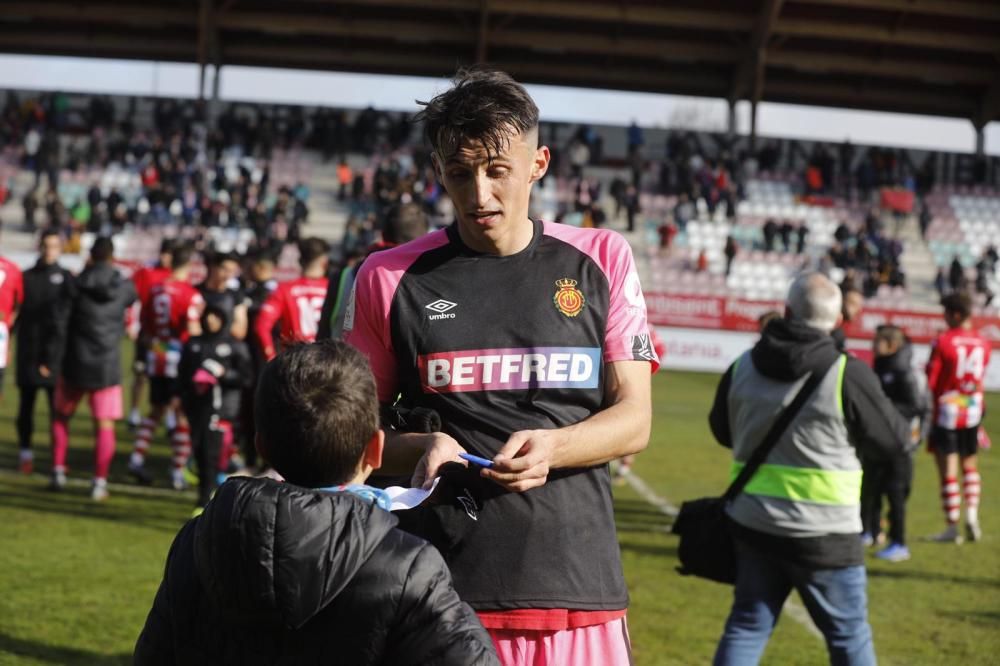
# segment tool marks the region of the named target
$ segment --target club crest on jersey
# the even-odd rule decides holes
[[[557,309],[563,314],[568,317],[574,317],[578,316],[585,306],[585,299],[584,295],[580,290],[576,288],[578,281],[568,278],[563,278],[555,281],[555,283],[558,289],[553,297],[553,301]]]

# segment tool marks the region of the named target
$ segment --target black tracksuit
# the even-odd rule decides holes
[[[889,538],[891,542],[905,545],[905,505],[911,490],[913,474],[913,454],[920,440],[919,433],[929,408],[928,400],[912,367],[912,348],[907,344],[896,353],[875,359],[874,370],[880,381],[884,392],[898,412],[910,423],[915,434],[907,450],[896,454],[888,459],[863,458],[864,470],[861,505],[864,532],[876,540],[881,531],[881,512],[883,495],[887,497],[889,506]]]
[[[68,306],[73,277],[71,273],[57,264],[47,265],[40,262],[23,273],[24,299],[17,322],[16,377],[20,395],[17,429],[19,444],[22,449],[30,448],[33,429],[33,414],[38,390],[46,392],[51,414],[56,380],[59,374],[62,358],[62,348],[57,348],[50,350],[45,343],[48,332],[56,326],[59,308]],[[39,366],[46,366],[50,372],[48,377],[41,376]]]
[[[229,323],[227,320],[219,333],[202,335],[190,339],[185,345],[178,369],[182,405],[191,427],[192,446],[199,475],[199,507],[206,504],[217,486],[217,477],[221,463],[223,431],[219,421],[234,422],[238,418],[242,391],[252,380],[252,364],[247,345],[229,334]],[[198,392],[193,381],[195,373],[202,368],[209,373],[219,382],[202,393]]]
[[[459,600],[441,555],[429,543],[395,528],[397,517],[352,494],[310,490],[261,478],[233,478],[222,485],[201,516],[187,523],[176,537],[168,557],[164,577],[135,649],[134,662],[137,666],[222,664],[367,665],[414,665],[499,666],[491,640],[468,605]]]

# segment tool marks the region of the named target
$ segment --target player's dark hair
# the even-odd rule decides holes
[[[426,234],[429,226],[427,216],[419,204],[411,203],[393,205],[387,213],[382,228],[382,237],[385,242],[397,244],[401,244],[418,238]]]
[[[963,321],[971,316],[972,312],[972,297],[966,292],[954,292],[943,297],[941,303],[946,314],[952,314],[960,316]]]
[[[238,259],[236,255],[228,252],[212,252],[207,255],[206,260],[206,267],[219,267],[229,261],[238,263]]]
[[[283,352],[264,367],[255,396],[255,417],[259,453],[289,482],[309,488],[317,488],[345,483],[356,473],[366,446],[379,429],[379,410],[374,379],[366,358],[354,348],[340,341],[325,340],[320,342],[295,346]]]
[[[161,242],[159,254],[172,254],[176,244],[174,239],[168,238],[164,238]]]
[[[511,134],[523,133],[538,128],[540,112],[524,87],[505,72],[486,68],[459,69],[453,80],[453,87],[426,102],[419,102],[424,108],[414,116],[414,122],[424,122],[424,133],[427,141],[442,160],[448,159],[467,141],[479,142],[483,146],[491,159],[508,147]]]
[[[108,236],[101,236],[96,239],[93,244],[90,251],[90,256],[95,263],[107,263],[112,259],[114,252],[114,245],[112,239]]]
[[[309,237],[299,242],[300,264],[302,267],[306,267],[318,259],[328,254],[330,250],[329,244],[323,239],[316,237]]]
[[[171,250],[171,267],[173,270],[177,270],[190,264],[193,256],[193,250],[188,244],[178,244]]]
[[[42,233],[39,239],[39,247],[42,247],[47,239],[54,237],[60,239],[62,242],[62,236],[60,232],[54,229],[50,228],[42,232]]]

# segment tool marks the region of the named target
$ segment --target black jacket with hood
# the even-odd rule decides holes
[[[62,375],[68,383],[79,389],[94,390],[121,384],[122,379],[120,349],[125,327],[125,312],[138,297],[132,281],[123,277],[110,263],[89,265],[71,284],[69,299],[58,307],[57,322],[47,342],[47,358],[54,358],[63,349]]]
[[[316,665],[418,664],[499,665],[490,639],[469,606],[458,598],[443,560],[433,546],[396,528],[395,516],[354,495],[310,490],[266,479],[240,478],[224,482],[201,516],[189,522],[176,537],[168,557],[165,574],[135,650],[135,665],[261,664]]]
[[[930,409],[930,403],[926,391],[912,366],[912,348],[908,342],[893,354],[874,358],[874,371],[880,381],[883,391],[903,417],[909,419],[918,418],[925,419]]]
[[[848,354],[844,372],[842,395],[844,417],[850,440],[859,453],[876,460],[888,460],[905,450],[910,437],[909,425],[892,406],[882,390],[877,377],[864,362]],[[758,372],[774,380],[792,383],[814,369],[826,367],[839,353],[834,337],[797,321],[783,318],[770,322],[751,352],[751,361]],[[759,546],[810,567],[821,568],[851,566],[864,562],[860,539],[852,535],[834,535],[805,539],[770,536],[738,525],[737,533]],[[724,446],[732,448],[728,403],[728,398],[733,370],[731,365],[721,379],[709,417],[709,424],[715,438]]]

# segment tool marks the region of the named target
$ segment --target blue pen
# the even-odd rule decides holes
[[[493,461],[468,453],[459,453],[459,457],[480,467],[489,468],[493,466]]]

